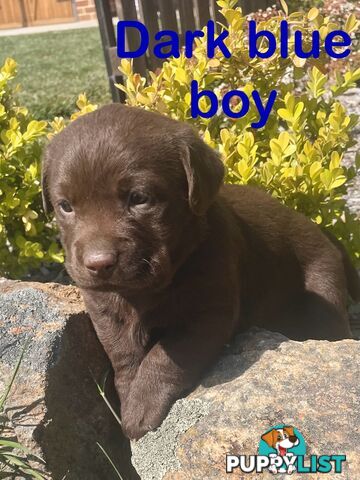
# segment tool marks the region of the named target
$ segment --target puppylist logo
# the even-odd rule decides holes
[[[243,473],[261,473],[268,471],[275,475],[278,474],[291,474],[295,472],[304,474],[313,473],[341,473],[346,457],[345,455],[311,455],[305,459],[306,449],[306,444],[303,436],[295,427],[282,424],[268,429],[261,437],[258,450],[258,455],[232,455],[228,454],[226,457],[226,472],[230,474],[240,470]]]

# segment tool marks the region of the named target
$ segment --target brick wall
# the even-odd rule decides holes
[[[77,16],[80,21],[85,20],[92,20],[97,18],[94,0],[74,0]],[[110,6],[113,16],[116,16],[116,0],[110,0]]]
[[[97,19],[96,12],[94,2],[94,0],[75,0],[75,7],[78,18],[81,21]]]

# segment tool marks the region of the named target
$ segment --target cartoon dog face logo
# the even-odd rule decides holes
[[[285,426],[281,427],[275,427],[261,436],[261,438],[268,446],[277,452],[269,454],[269,458],[280,457],[286,460],[294,456],[293,452],[288,452],[288,450],[298,445],[299,445],[299,439],[294,431],[294,427],[290,426]],[[291,474],[297,470],[294,464],[289,464],[286,468],[284,464],[282,466],[271,464],[269,468],[269,471],[274,474],[281,473],[286,473]]]
[[[299,444],[299,440],[294,432],[294,427],[290,426],[286,426],[282,428],[275,428],[264,434],[260,437],[266,442],[268,446],[275,449],[280,456],[284,456],[287,454],[287,450]]]

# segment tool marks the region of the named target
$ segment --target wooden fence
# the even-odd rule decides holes
[[[73,0],[0,0],[0,28],[13,28],[44,24],[68,22],[69,21],[75,21]]]
[[[187,30],[204,27],[210,19],[223,21],[216,4],[216,0],[115,0],[115,7],[117,15],[120,20],[138,20],[145,24],[150,34],[150,41],[149,50],[152,51],[155,33],[163,29],[168,29],[176,31],[181,35]],[[113,84],[122,80],[118,70],[119,61],[116,50],[116,38],[111,9],[110,0],[95,0],[105,57],[113,100],[118,101],[123,101],[123,95]],[[144,76],[149,68],[153,70],[161,66],[162,61],[150,53],[134,60],[134,70]],[[261,8],[264,9],[274,4],[274,0],[241,0],[237,1],[245,13],[253,12]],[[139,44],[139,36],[135,29],[129,29],[127,37],[127,44],[128,48],[136,50]]]

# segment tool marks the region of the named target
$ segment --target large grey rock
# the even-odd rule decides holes
[[[225,473],[225,457],[227,453],[237,455],[256,455],[261,435],[270,427],[283,423],[295,426],[303,435],[307,444],[307,454],[325,455],[347,454],[347,461],[342,474],[294,474],[290,477],[297,480],[326,478],[347,480],[360,478],[360,343],[352,339],[332,343],[325,341],[307,341],[302,343],[291,341],[279,334],[258,330],[254,330],[237,337],[233,346],[229,347],[220,360],[195,391],[186,398],[177,401],[161,427],[132,444],[133,463],[142,480],[217,480],[234,478],[243,479],[274,478],[269,472],[258,474]]]
[[[224,472],[225,453],[255,454],[261,434],[269,427],[282,422],[293,424],[304,434],[310,453],[323,454],[346,453],[348,460],[344,476],[331,475],[332,480],[360,478],[359,387],[360,374],[359,343],[351,340],[334,343],[309,341],[304,343],[293,342],[280,335],[256,330],[237,338],[197,389],[188,397],[177,402],[160,429],[151,433],[132,445],[134,464],[142,480],[194,480],[232,478]],[[61,480],[66,475],[66,480],[109,480],[117,478],[95,443],[103,445],[126,480],[139,478],[131,468],[129,446],[105,404],[98,394],[93,378],[100,379],[109,368],[109,363],[94,333],[76,288],[50,284],[7,282],[0,284],[0,396],[11,375],[26,339],[30,337],[30,343],[6,409],[10,434],[45,459],[48,479]],[[117,409],[115,393],[109,389],[108,394]],[[244,479],[254,477],[247,474]]]
[[[0,284],[0,397],[9,379],[26,341],[30,341],[14,386],[6,405],[6,416],[8,420],[9,434],[34,453],[40,455],[46,462],[47,479],[60,480],[66,476],[66,480],[110,480],[117,477],[96,444],[97,441],[103,446],[126,479],[138,478],[131,466],[128,441],[124,439],[121,430],[99,394],[93,377],[98,380],[111,368],[86,314],[79,293],[75,287],[52,284],[22,283],[5,281]],[[110,377],[108,394],[112,401],[116,403],[116,396],[111,388],[112,383]]]

